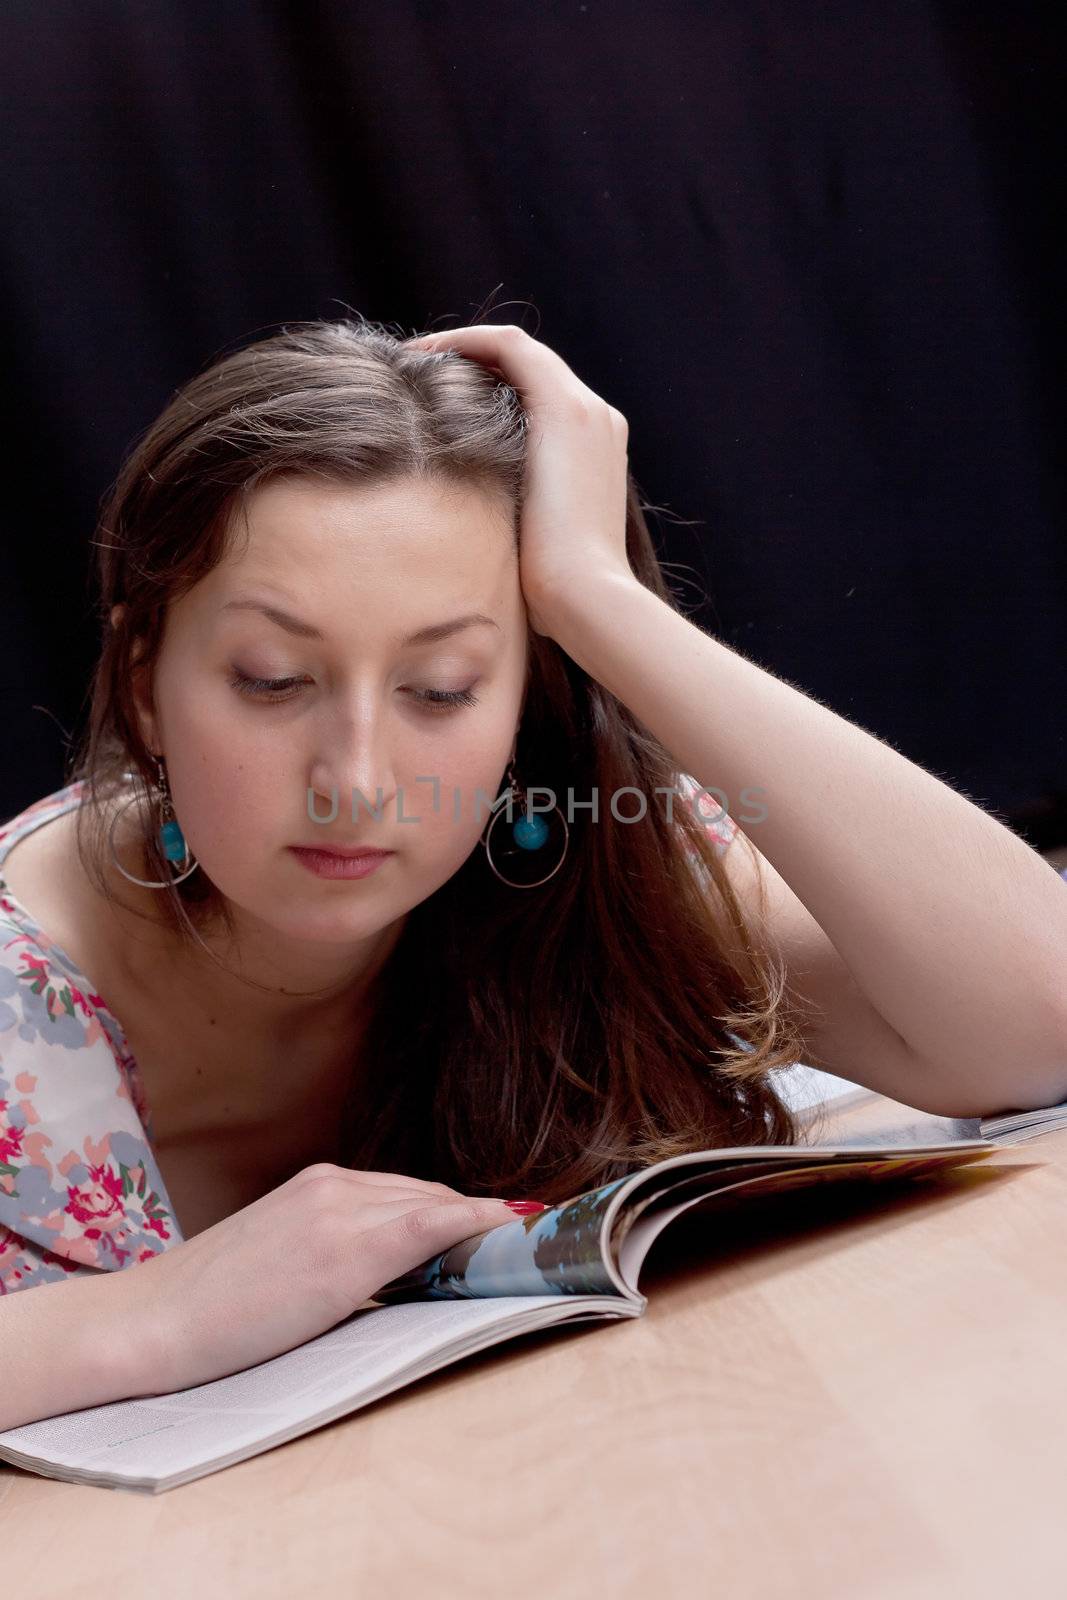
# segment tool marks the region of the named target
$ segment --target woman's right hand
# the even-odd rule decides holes
[[[131,1395],[170,1392],[219,1378],[283,1353],[336,1325],[387,1283],[462,1240],[516,1219],[503,1200],[473,1199],[445,1186],[393,1173],[353,1170],[324,1163],[310,1166],[248,1206],[147,1261],[114,1274],[109,1288],[120,1299],[124,1343],[130,1359]]]

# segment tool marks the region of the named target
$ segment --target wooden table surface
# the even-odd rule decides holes
[[[928,1181],[800,1193],[676,1222],[652,1249],[640,1284],[650,1301],[643,1319],[535,1333],[458,1364],[349,1417],[253,1459],[158,1496],[61,1484],[0,1465],[0,1527],[8,1586],[20,1596],[302,1600],[358,1594],[524,1598],[712,1596],[918,1600],[1067,1593],[1067,1130]]]

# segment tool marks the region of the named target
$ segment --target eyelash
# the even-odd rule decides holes
[[[230,684],[239,692],[251,698],[262,696],[275,704],[283,703],[294,696],[281,692],[293,686],[299,686],[302,680],[295,678],[266,679],[249,677],[236,668],[231,671]],[[470,689],[457,691],[416,691],[415,698],[434,713],[472,706],[478,703],[478,698]]]

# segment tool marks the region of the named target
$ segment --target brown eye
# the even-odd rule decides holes
[[[298,678],[288,678],[272,679],[250,677],[237,668],[233,668],[230,677],[230,684],[239,692],[250,697],[260,697],[278,702],[292,697],[292,691],[301,685],[302,680]]]
[[[469,689],[454,691],[430,690],[416,691],[416,698],[429,708],[447,710],[464,706],[472,706],[478,703],[478,697]]]

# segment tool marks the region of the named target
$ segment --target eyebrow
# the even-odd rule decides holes
[[[234,599],[224,605],[221,610],[254,610],[261,613],[278,626],[295,636],[323,642],[324,636],[321,631],[309,623],[276,606],[252,599]],[[416,631],[401,642],[402,648],[438,642],[458,632],[475,625],[486,625],[499,630],[499,624],[491,617],[481,612],[472,612]]]

